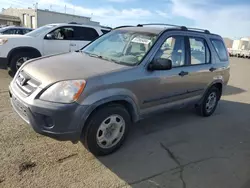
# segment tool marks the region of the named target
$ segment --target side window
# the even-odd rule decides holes
[[[228,59],[228,54],[224,44],[221,40],[215,39],[211,39],[211,41],[213,45],[213,46],[215,49],[218,55],[220,60],[223,61],[227,61]]]
[[[15,34],[23,35],[21,34],[23,34],[22,29],[16,29],[16,33]]]
[[[190,48],[191,54],[191,65],[201,64],[210,63],[210,52],[206,43],[204,39],[200,38],[193,37],[189,37]]]
[[[11,34],[16,34],[16,30],[14,29],[9,29],[7,30],[2,33],[7,34],[13,35]]]
[[[32,30],[24,29],[23,28],[23,32],[22,30],[23,34],[24,34],[28,33]]]
[[[51,34],[53,39],[58,40],[72,40],[74,36],[74,28],[72,27],[62,27],[60,28],[59,28],[55,30],[50,33]]]
[[[185,40],[184,36],[173,36],[166,39],[156,54],[156,58],[170,59],[172,61],[172,65],[173,67],[177,67],[185,65]]]
[[[95,29],[86,27],[75,27],[75,33],[73,41],[74,40],[79,40],[88,41],[92,41],[99,37],[99,35]]]

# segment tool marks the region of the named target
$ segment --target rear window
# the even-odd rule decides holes
[[[224,44],[221,40],[215,39],[211,39],[211,41],[218,55],[220,60],[223,61],[227,61],[228,59],[228,54]]]
[[[105,30],[101,29],[102,33],[105,34],[109,32],[109,30]]]

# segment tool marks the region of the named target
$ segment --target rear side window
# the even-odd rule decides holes
[[[221,40],[215,39],[211,39],[211,41],[218,55],[220,60],[223,61],[227,61],[228,59],[228,54],[224,44]]]
[[[196,37],[189,37],[190,48],[191,54],[191,65],[201,64],[210,63],[210,50],[209,50],[207,45],[204,39]]]
[[[25,34],[31,32],[32,30],[27,29],[23,29],[23,34]]]
[[[92,41],[99,37],[99,35],[95,29],[86,27],[75,27],[74,39],[72,40],[77,40]]]
[[[101,29],[102,33],[105,34],[109,32],[109,30],[105,30]]]

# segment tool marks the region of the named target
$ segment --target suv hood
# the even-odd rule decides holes
[[[97,58],[88,56],[89,55],[79,52],[74,52],[72,53],[67,53],[58,55],[48,56],[36,59],[29,61],[24,65],[22,69],[31,76],[41,82],[43,87],[48,85],[62,80],[79,79],[86,79],[90,77],[103,74],[120,69],[129,67],[127,66],[118,64]]]

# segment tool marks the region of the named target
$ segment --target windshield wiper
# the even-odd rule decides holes
[[[97,57],[95,58],[105,59],[100,55],[90,53],[84,52],[85,53],[91,57]],[[83,51],[82,50],[82,52],[83,52]]]
[[[124,62],[123,62],[115,60],[115,59],[103,57],[103,56],[96,54],[89,53],[81,51],[81,52],[85,53],[91,57],[94,57],[102,59],[108,61],[118,64],[131,66],[132,65]]]

